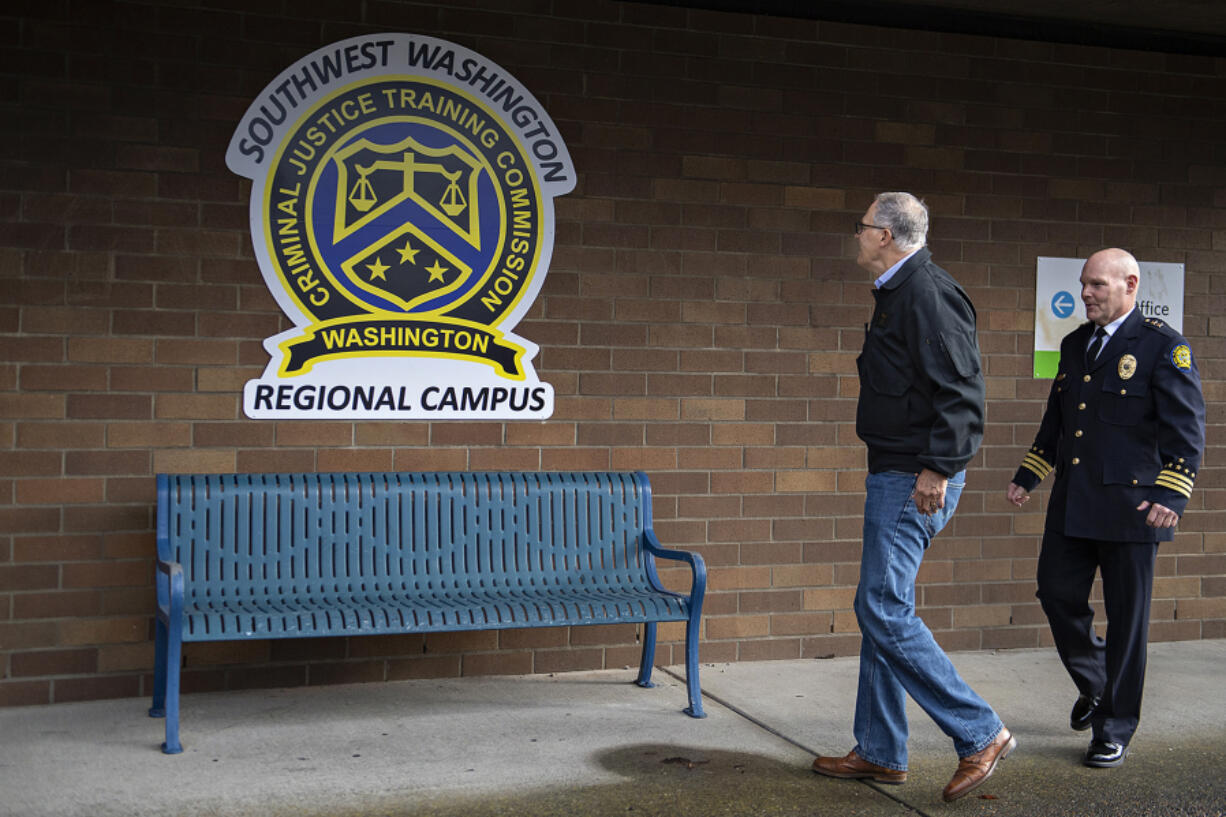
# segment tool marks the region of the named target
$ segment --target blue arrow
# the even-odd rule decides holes
[[[1074,311],[1076,302],[1072,295],[1065,291],[1059,291],[1053,297],[1050,305],[1053,313],[1056,317],[1062,319],[1070,317]]]

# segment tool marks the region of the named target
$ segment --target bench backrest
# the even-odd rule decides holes
[[[651,491],[644,473],[534,473],[456,472],[448,473],[325,473],[158,476],[158,559],[182,565],[189,605],[206,597],[300,598],[305,595],[398,592],[423,594],[608,583],[643,586],[654,567],[642,547],[643,532],[651,527]]]

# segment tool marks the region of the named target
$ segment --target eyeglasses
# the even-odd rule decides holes
[[[891,228],[875,225],[867,224],[860,221],[855,222],[854,234],[858,236],[862,233],[864,229],[874,229],[887,230]]]

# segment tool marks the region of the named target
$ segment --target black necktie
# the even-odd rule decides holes
[[[1095,332],[1086,353],[1086,368],[1091,367],[1095,361],[1103,344],[1103,340],[1106,335],[1104,327],[1098,327]]]

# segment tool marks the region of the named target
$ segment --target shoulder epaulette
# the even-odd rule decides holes
[[[1174,331],[1164,323],[1162,320],[1155,318],[1147,318],[1149,317],[1143,319],[1143,325],[1154,330],[1166,330],[1169,332]]]

